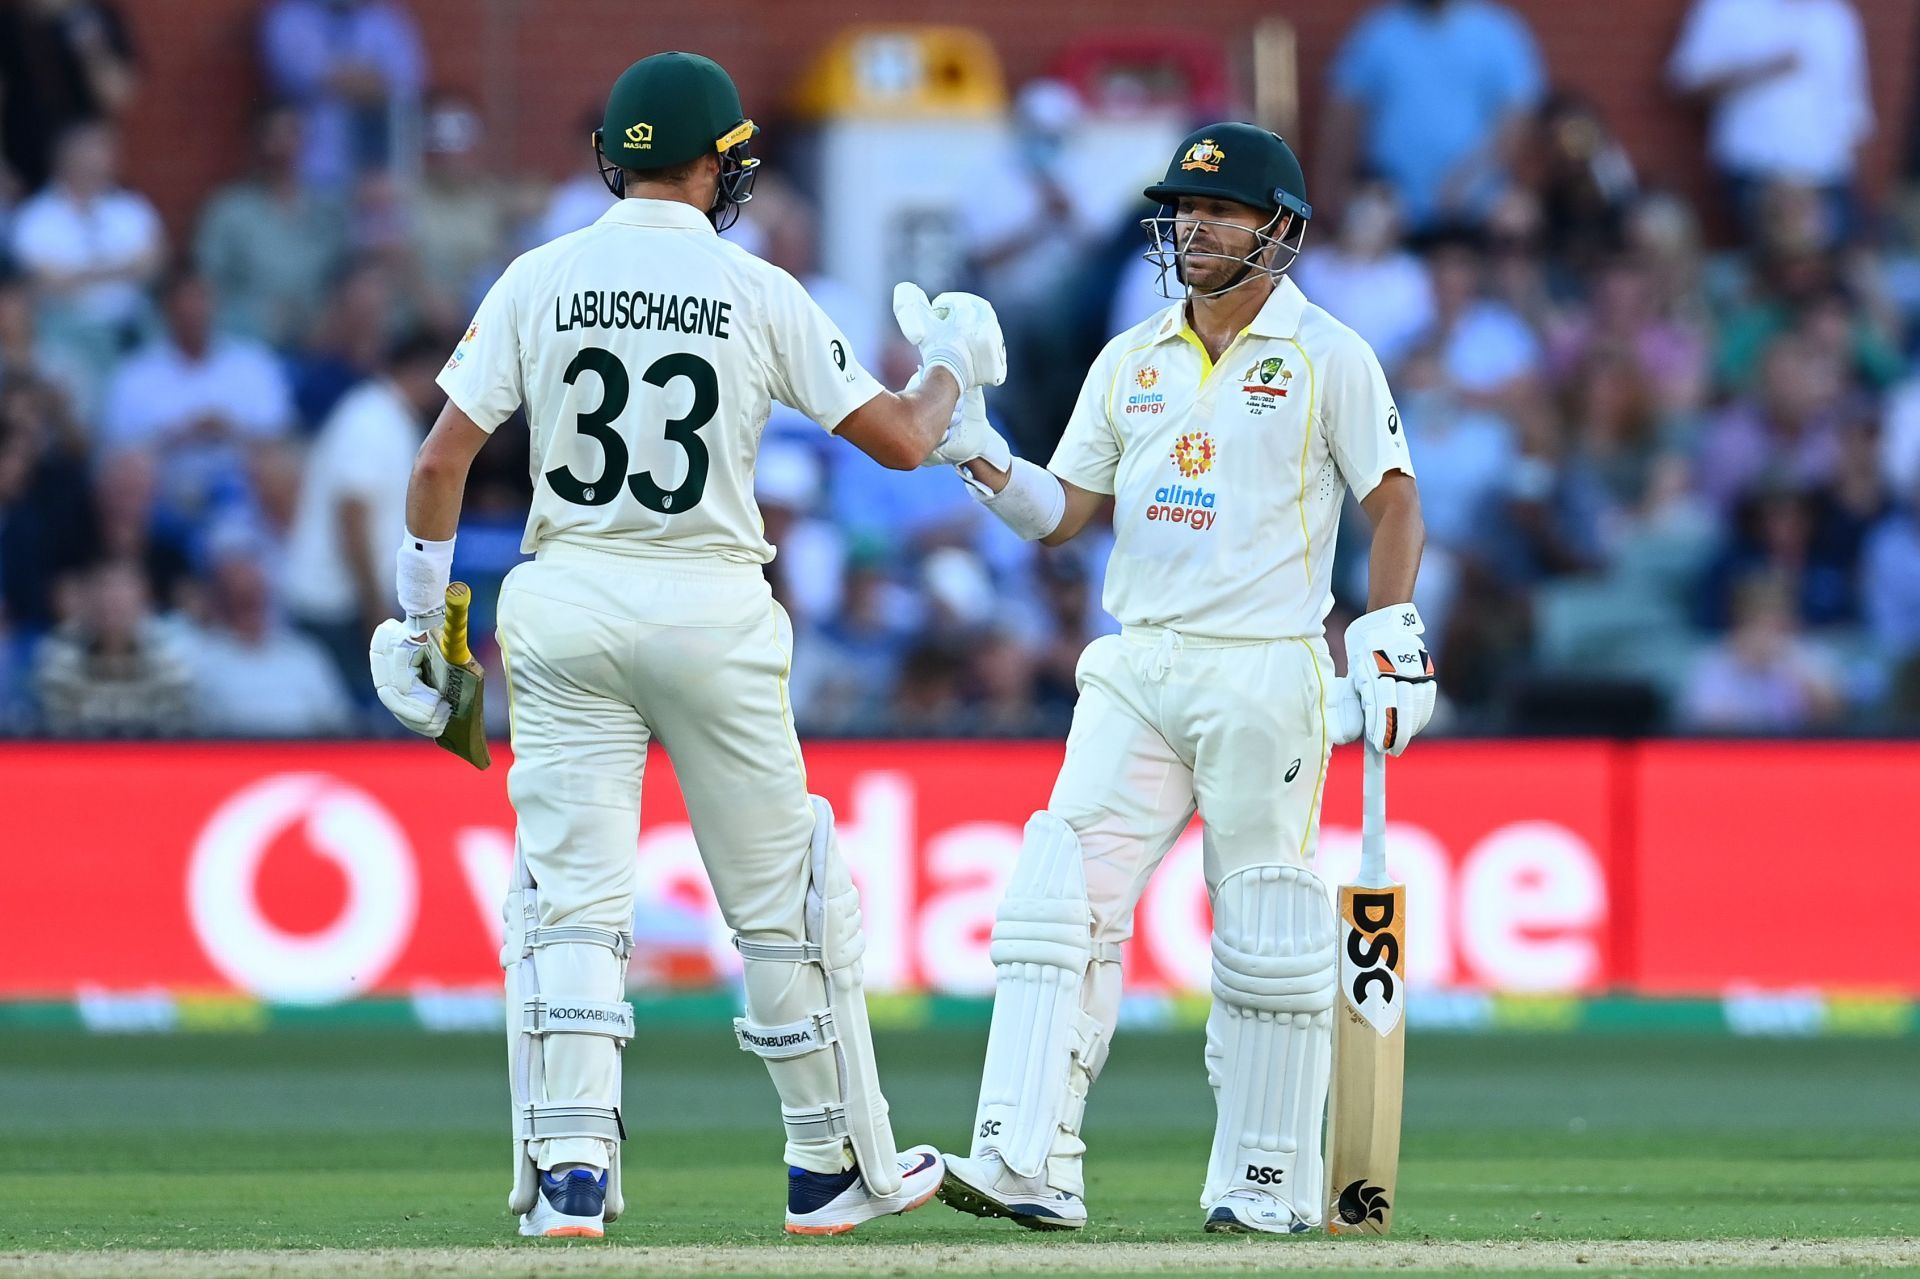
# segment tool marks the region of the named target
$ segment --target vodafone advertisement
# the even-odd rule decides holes
[[[1408,884],[1409,981],[1433,989],[1572,994],[1611,990],[1706,994],[1751,988],[1920,992],[1920,932],[1904,923],[1920,888],[1920,850],[1886,810],[1920,768],[1920,747],[1786,744],[1423,743],[1389,768],[1389,869]],[[229,992],[290,1004],[489,987],[498,982],[499,904],[513,855],[504,748],[486,774],[414,743],[82,746],[0,745],[0,857],[9,909],[0,997],[58,999],[94,992]],[[836,807],[842,848],[864,893],[870,988],[984,995],[993,985],[987,950],[992,915],[1030,813],[1045,803],[1061,755],[1059,743],[817,743],[806,748],[812,786]],[[634,984],[707,985],[730,978],[738,962],[712,903],[667,756],[653,753],[643,794]],[[1204,992],[1208,985],[1208,911],[1198,824],[1171,851],[1143,897],[1127,958],[1131,990]],[[1331,885],[1349,877],[1359,857],[1359,758],[1338,751],[1328,785],[1317,873]],[[1861,945],[1857,921],[1881,913],[1894,920]]]

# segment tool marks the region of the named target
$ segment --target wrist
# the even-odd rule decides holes
[[[444,613],[446,589],[450,580],[455,539],[435,540],[422,538],[408,532],[396,555],[396,596],[407,618],[436,616]]]

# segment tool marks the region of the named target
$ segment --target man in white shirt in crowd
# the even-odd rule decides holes
[[[342,732],[349,727],[352,709],[344,680],[318,644],[289,627],[276,614],[267,573],[250,545],[236,544],[215,550],[208,586],[210,624],[194,634],[191,643],[196,718],[202,731],[229,737],[300,737]]]
[[[144,289],[159,274],[164,250],[163,227],[147,198],[118,186],[118,139],[109,124],[91,122],[73,126],[60,140],[53,178],[42,191],[19,206],[10,231],[10,252],[35,285],[46,335],[101,369],[131,342],[148,311]]]
[[[346,395],[324,423],[307,458],[289,540],[286,575],[286,601],[294,623],[326,648],[346,678],[359,687],[367,634],[398,607],[390,565],[392,548],[404,533],[407,472],[443,397],[434,379],[445,357],[441,342],[423,335],[405,340],[388,354],[383,371]]]
[[[160,472],[160,503],[188,518],[248,504],[252,494],[250,467],[255,449],[283,438],[290,430],[294,414],[290,390],[280,363],[266,346],[250,339],[218,335],[213,331],[214,299],[205,279],[189,269],[169,277],[160,294],[166,332],[123,362],[110,387],[100,425],[99,442],[107,450],[138,448],[154,452]]]
[[[1708,153],[1728,185],[1736,211],[1749,230],[1757,224],[1761,193],[1768,184],[1783,182],[1819,188],[1828,208],[1830,242],[1848,236],[1857,213],[1852,190],[1859,151],[1874,127],[1864,37],[1858,13],[1848,0],[1696,0],[1668,66],[1669,79],[1677,89],[1705,100],[1712,110]]]

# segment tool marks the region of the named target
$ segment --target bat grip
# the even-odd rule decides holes
[[[463,666],[472,660],[468,636],[471,591],[467,584],[455,581],[448,586],[445,597],[446,610],[441,642],[443,655],[452,666]]]
[[[1364,744],[1362,836],[1361,840],[1362,852],[1359,882],[1368,886],[1383,886],[1388,883],[1386,868],[1386,755],[1368,742]]]

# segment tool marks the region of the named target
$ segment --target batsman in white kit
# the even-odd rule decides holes
[[[898,1152],[876,1072],[862,987],[863,938],[858,896],[836,845],[832,809],[810,793],[786,698],[792,632],[761,571],[772,557],[753,498],[752,473],[771,400],[790,404],[893,469],[923,465],[946,435],[962,392],[1005,378],[1005,352],[997,321],[983,299],[952,293],[914,310],[924,373],[909,392],[888,393],[860,366],[843,336],[793,278],[718,236],[751,196],[753,126],[726,71],[699,55],[666,52],[635,63],[615,83],[594,148],[617,203],[593,225],[520,256],[493,286],[439,379],[450,400],[415,461],[397,577],[406,617],[380,626],[371,659],[382,700],[409,729],[437,737],[448,721],[435,639],[468,465],[497,425],[524,404],[532,433],[532,501],[523,547],[536,557],[510,572],[500,593],[498,633],[509,686],[514,760],[508,787],[517,816],[515,873],[504,911],[515,1211],[524,1236],[596,1236],[621,1213],[621,1052],[636,1031],[624,988],[634,904],[639,795],[649,741],[669,749],[713,891],[743,960],[746,1014],[734,1024],[740,1047],[766,1060],[786,1131],[788,1232],[832,1235],[927,1202],[943,1178],[943,1160],[930,1145]]]
[[[1164,207],[1144,223],[1171,307],[1116,337],[1095,361],[1048,469],[1011,457],[970,392],[947,454],[979,452],[960,468],[975,496],[1023,537],[1057,545],[1079,533],[1111,494],[1115,539],[1103,600],[1123,629],[1088,646],[1077,668],[1079,695],[1062,768],[1046,809],[1033,816],[991,935],[997,988],[970,1154],[950,1157],[941,1198],[961,1210],[1049,1230],[1085,1225],[1082,1119],[1088,1092],[1106,1059],[1121,1003],[1121,954],[1143,886],[1197,811],[1204,822],[1204,872],[1213,907],[1212,994],[1205,1059],[1218,1117],[1201,1199],[1207,1231],[1294,1234],[1322,1225],[1326,1201],[1321,1144],[1337,969],[1335,917],[1327,888],[1311,869],[1330,745],[1366,734],[1373,747],[1398,755],[1431,716],[1436,690],[1412,593],[1424,536],[1407,442],[1379,362],[1360,336],[1306,299],[1287,275],[1311,214],[1300,164],[1282,138],[1252,125],[1227,121],[1192,133],[1146,196]],[[1346,630],[1350,682],[1338,687],[1325,639],[1337,523],[1349,489],[1373,523],[1369,611]]]

